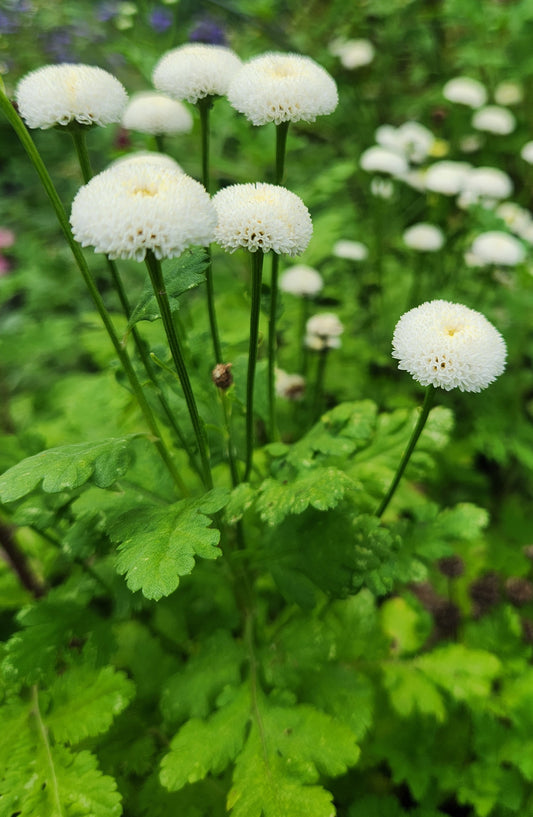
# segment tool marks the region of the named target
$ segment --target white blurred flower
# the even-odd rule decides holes
[[[473,153],[479,150],[483,143],[481,136],[478,134],[468,134],[460,139],[459,145],[459,149],[464,153]]]
[[[179,101],[171,98],[159,92],[145,91],[132,96],[122,117],[122,124],[124,128],[150,134],[170,134],[192,131],[193,121],[190,111]]]
[[[477,130],[489,132],[494,134],[505,135],[511,133],[515,129],[516,123],[515,117],[508,109],[494,105],[490,105],[481,108],[474,113],[472,120],[472,126]]]
[[[506,106],[516,105],[522,102],[524,94],[522,86],[515,82],[511,81],[505,81],[498,84],[494,92],[494,98],[497,105]]]
[[[394,187],[392,182],[390,179],[386,179],[382,177],[375,177],[371,180],[370,191],[375,197],[387,200],[391,199],[394,193]],[[399,177],[404,180],[405,176]]]
[[[533,140],[525,144],[522,148],[520,154],[522,159],[528,163],[533,165]]]
[[[479,167],[470,169],[465,178],[463,185],[463,191],[470,193],[477,199],[481,199],[498,200],[506,198],[512,194],[513,190],[513,183],[509,175],[500,169],[491,167]]]
[[[275,390],[277,395],[283,399],[291,401],[298,401],[302,400],[305,394],[306,383],[304,377],[299,374],[290,374],[280,369],[276,369],[275,374]]]
[[[351,39],[345,40],[340,38],[331,42],[328,49],[330,53],[339,58],[341,63],[346,69],[351,70],[367,65],[373,61],[375,54],[375,50],[373,44],[369,41],[365,39]]]
[[[314,122],[317,116],[328,114],[334,111],[338,103],[338,94],[335,82],[328,72],[312,59],[297,54],[269,52],[245,62],[233,79],[227,95],[231,105],[255,125],[262,125],[273,121],[278,125],[284,122]]]
[[[199,43],[191,43],[180,46],[165,53],[154,68],[152,79],[155,88],[179,100],[185,100],[193,104],[206,97],[225,95],[232,79],[242,64],[238,56],[230,49],[223,46]]]
[[[513,266],[522,262],[525,257],[525,251],[521,242],[515,237],[503,231],[487,231],[476,237],[471,246],[471,251],[473,255],[485,264],[494,264],[506,266]]]
[[[442,160],[431,165],[427,170],[425,176],[425,189],[435,192],[441,193],[445,195],[456,195],[462,190],[464,182],[471,167],[468,163],[448,160]]]
[[[335,348],[340,348],[341,344],[340,336],[344,330],[344,326],[334,313],[323,313],[312,316],[306,323],[306,335],[304,341],[306,347],[318,351]]]
[[[418,251],[434,252],[440,250],[444,243],[444,234],[440,228],[431,224],[422,222],[413,225],[404,232],[403,237],[404,243],[409,247]]]
[[[397,127],[386,125],[378,127],[375,134],[376,141],[380,146],[404,155],[409,161],[420,163],[428,156],[435,142],[435,138],[431,131],[421,124],[415,121],[408,121]]]
[[[443,88],[443,95],[449,101],[465,105],[472,108],[478,108],[484,105],[487,100],[487,92],[484,85],[480,82],[474,79],[467,77],[457,77],[448,81]]]
[[[341,258],[357,261],[364,261],[368,256],[368,248],[360,242],[348,240],[339,240],[333,245],[332,252],[334,256]]]
[[[406,371],[423,386],[432,385],[448,391],[454,388],[469,392],[478,392],[486,388],[504,371],[506,356],[505,341],[493,325],[480,313],[463,305],[441,300],[426,302],[404,314],[397,323],[393,336],[393,357],[399,361],[398,369]]]
[[[362,169],[368,172],[377,172],[389,174],[393,176],[400,176],[408,171],[408,164],[404,156],[397,152],[381,146],[376,145],[364,150],[360,157],[360,165]]]
[[[231,252],[241,247],[253,252],[260,250],[265,253],[271,250],[279,254],[286,254],[292,256],[300,254],[306,249],[312,235],[312,221],[308,210],[300,198],[295,194],[283,187],[264,183],[251,183],[228,186],[219,191],[212,199],[217,212],[218,222],[215,232],[215,240],[225,250]]]
[[[166,167],[183,172],[179,164],[171,157],[167,154],[154,151],[136,151],[129,154],[126,154],[114,160],[109,166],[110,169],[119,166],[123,166],[128,163],[130,164],[147,165],[151,164],[160,167]]]
[[[527,239],[533,224],[533,218],[530,212],[515,202],[507,201],[509,202],[503,202],[496,208],[495,212],[504,222],[509,229],[515,234]]]
[[[80,64],[66,63],[42,67],[29,73],[21,79],[16,89],[15,97],[21,117],[30,128],[46,129],[58,125],[65,126],[74,121],[84,125],[105,125],[120,121],[128,99],[126,91],[122,85],[113,75],[98,67]]]
[[[289,268],[281,275],[279,285],[280,289],[285,292],[302,297],[312,297],[322,290],[324,283],[322,277],[318,271],[311,267],[303,264],[301,265],[295,265]]]
[[[96,252],[106,253],[110,258],[127,258],[142,261],[149,249],[158,259],[178,256],[190,245],[207,245],[212,241],[216,220],[216,212],[207,193],[202,185],[179,170],[149,162],[126,162],[111,167],[94,177],[78,191],[73,201],[70,219],[75,239],[83,246],[93,246]]]

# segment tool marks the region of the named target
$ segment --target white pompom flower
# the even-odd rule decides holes
[[[298,401],[302,400],[305,394],[306,382],[303,376],[299,374],[290,374],[278,368],[275,371],[275,390],[277,395],[283,399],[290,401]]]
[[[516,126],[516,120],[514,115],[506,108],[495,105],[488,105],[474,112],[472,120],[472,126],[477,130],[491,133],[499,135],[507,135],[513,132]]]
[[[175,257],[192,245],[206,246],[212,241],[216,220],[216,212],[207,193],[202,185],[179,170],[158,165],[149,161],[145,163],[125,163],[111,167],[95,176],[79,190],[73,201],[70,219],[75,239],[85,246],[93,246],[96,252],[102,252],[113,258],[143,260],[149,250],[159,259]]]
[[[146,165],[150,164],[159,167],[165,167],[170,168],[176,171],[183,172],[182,168],[172,157],[167,154],[155,151],[136,151],[121,156],[113,161],[107,168],[114,168],[128,164],[133,165]]]
[[[420,222],[408,228],[403,234],[403,240],[406,246],[421,252],[435,252],[441,249],[444,243],[444,235],[441,229],[435,225],[427,223]]]
[[[502,231],[495,230],[485,232],[479,235],[473,242],[471,247],[471,251],[476,258],[483,264],[496,264],[502,266],[514,266],[524,261],[525,257],[525,250],[523,244],[514,236]]]
[[[395,327],[392,344],[393,348],[392,356],[399,361],[398,368],[407,372],[423,386],[433,386],[448,391],[456,388],[468,392],[478,392],[486,388],[504,371],[506,358],[506,344],[498,330],[480,313],[463,305],[441,300],[432,300],[412,309],[402,316]]]
[[[370,147],[363,152],[360,157],[360,167],[367,172],[376,172],[388,174],[395,177],[399,177],[407,173],[409,168],[406,158],[400,153],[394,150],[377,145]]]
[[[301,199],[295,194],[283,187],[264,183],[248,183],[228,186],[216,193],[212,200],[218,216],[218,221],[215,232],[215,240],[225,251],[232,252],[239,248],[243,248],[251,252],[261,251],[266,253],[271,250],[278,254],[293,256],[301,254],[306,248],[311,238],[313,229],[311,217],[307,208]]]
[[[365,66],[372,62],[375,56],[375,49],[373,45],[370,41],[363,39],[350,39],[346,40],[339,38],[329,44],[328,49],[331,54],[338,57],[344,68],[351,70]]]
[[[243,65],[231,82],[227,96],[230,104],[256,126],[273,122],[277,125],[286,122],[314,122],[317,116],[332,113],[338,104],[338,96],[336,83],[326,70],[309,57],[288,53],[269,52],[253,58]]]
[[[124,112],[122,119],[122,124],[125,129],[138,131],[145,134],[159,135],[191,132],[193,121],[190,111],[178,100],[173,99],[166,95],[155,91],[142,91],[132,96]]]
[[[511,195],[513,191],[513,183],[509,175],[500,169],[492,167],[477,167],[470,170],[465,177],[463,185],[463,191],[471,194],[476,198],[484,198],[492,200],[499,200],[504,199]]]
[[[30,128],[47,129],[58,125],[66,126],[74,121],[86,126],[95,125],[103,126],[120,121],[128,100],[126,91],[121,83],[110,73],[98,67],[81,64],[64,63],[55,65],[44,66],[29,73],[20,80],[15,92],[15,97],[21,117]]]
[[[452,196],[461,192],[468,174],[472,166],[465,162],[460,162],[449,160],[443,160],[434,163],[427,169],[424,179],[424,185],[426,190]]]
[[[312,297],[319,293],[322,289],[324,284],[323,279],[319,272],[308,265],[300,264],[291,267],[284,272],[280,278],[279,286],[282,291],[300,297]]]
[[[307,348],[318,351],[322,351],[335,348],[340,348],[341,344],[340,337],[344,330],[344,326],[335,313],[323,313],[315,315],[308,319],[306,326],[306,334],[304,339],[304,343]]]
[[[443,91],[444,97],[449,101],[467,106],[473,108],[479,108],[485,104],[487,100],[487,92],[485,86],[480,82],[474,79],[467,77],[455,77],[447,82],[444,86]]]
[[[520,152],[521,158],[529,164],[533,164],[533,141],[529,141],[523,145]]]
[[[332,249],[332,252],[334,256],[339,258],[356,261],[363,261],[367,259],[368,255],[368,248],[363,243],[356,241],[346,239],[342,239],[335,242]]]
[[[165,53],[154,68],[152,79],[154,87],[176,99],[195,104],[200,100],[210,96],[222,96],[226,94],[231,80],[242,64],[240,58],[229,48],[217,45],[198,43],[192,43],[180,46]]]

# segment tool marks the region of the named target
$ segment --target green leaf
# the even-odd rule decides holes
[[[214,490],[198,499],[185,499],[166,507],[161,507],[150,505],[142,506],[118,517],[112,524],[109,532],[112,540],[119,544],[116,565],[118,573],[126,575],[127,586],[134,592],[140,589],[146,598],[156,600],[169,595],[178,587],[180,577],[191,573],[195,564],[195,556],[206,559],[216,559],[220,554],[218,546],[220,530],[210,527],[211,520],[208,514],[214,514],[227,504],[228,493],[223,490]]]
[[[359,759],[359,750],[350,729],[342,723],[309,705],[286,707],[272,705],[270,701],[259,698],[253,708],[255,717],[243,751],[236,761],[232,787],[228,796],[227,804],[234,817],[327,817],[333,815],[332,796],[318,782],[321,775],[334,776],[342,774]]]
[[[248,686],[243,686],[239,691],[229,690],[229,699],[207,721],[194,718],[186,722],[171,742],[170,752],[163,757],[160,778],[162,784],[170,791],[179,790],[188,783],[193,783],[203,779],[210,773],[216,775],[223,771],[236,756],[243,746],[246,728],[250,715],[250,694]]]
[[[171,268],[165,265],[163,271],[167,293],[172,311],[179,310],[179,296],[205,282],[205,270],[210,262],[204,250],[197,250],[182,254],[177,261],[173,262]],[[156,298],[149,277],[147,277],[141,297],[134,309],[128,323],[128,330],[141,320],[154,321],[160,318],[160,314]]]
[[[269,478],[264,481],[260,489],[257,507],[262,519],[272,526],[278,525],[288,514],[300,514],[310,506],[319,510],[326,510],[336,507],[348,491],[355,490],[356,484],[339,469],[332,467],[318,467],[302,472],[292,480],[277,480]]]
[[[32,491],[42,480],[42,490],[48,493],[54,493],[78,488],[90,480],[98,487],[105,488],[111,485],[128,470],[131,460],[129,449],[131,439],[137,435],[129,435],[125,437],[107,439],[100,442],[82,443],[57,447],[42,452],[26,459],[11,468],[0,476],[0,499],[4,502],[10,502],[19,499]]]
[[[501,664],[497,657],[488,652],[482,650],[470,649],[461,644],[450,644],[436,649],[429,653],[420,656],[414,661],[415,666],[437,685],[446,691],[457,700],[487,699],[490,695],[492,683],[499,675],[501,671]]]
[[[114,718],[127,707],[134,694],[134,685],[122,672],[116,671],[110,665],[99,670],[85,664],[69,667],[62,675],[58,676],[49,689],[52,704],[45,716],[48,727],[58,743],[67,743],[74,745],[86,738],[100,734],[108,730]]]
[[[443,698],[433,682],[426,677],[415,667],[410,664],[399,663],[383,664],[382,669],[384,677],[384,685],[388,692],[391,704],[396,711],[401,717],[408,718],[412,716],[415,711],[423,715],[431,715],[439,722],[443,722],[446,717],[446,710]]]
[[[385,601],[380,610],[380,615],[383,631],[392,641],[392,648],[396,654],[412,653],[416,651],[424,644],[430,633],[432,624],[430,618],[427,614],[422,615],[422,611],[414,608],[403,598],[398,596]]]
[[[225,686],[238,685],[240,678],[241,667],[247,656],[241,643],[237,641],[225,630],[219,630],[203,640],[199,650],[189,658],[184,669],[169,679],[162,690],[161,707],[166,721],[173,724],[181,722],[190,717],[197,718],[205,718],[211,710],[215,698]],[[215,665],[217,672],[212,672]]]

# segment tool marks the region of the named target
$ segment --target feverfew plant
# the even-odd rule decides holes
[[[498,505],[499,494],[531,465],[522,435],[495,434],[490,414],[530,393],[527,372],[516,395],[516,371],[528,341],[524,318],[530,306],[526,204],[498,201],[521,192],[519,180],[475,156],[476,167],[454,160],[452,143],[413,118],[368,115],[375,74],[387,50],[351,38],[351,15],[321,62],[299,53],[267,50],[245,59],[224,45],[182,44],[141,63],[157,89],[128,97],[121,83],[103,70],[71,63],[30,72],[9,95],[0,90],[0,109],[30,164],[17,179],[36,174],[47,197],[46,232],[62,243],[45,275],[28,258],[22,226],[4,250],[14,256],[4,277],[9,306],[2,360],[14,397],[0,407],[0,620],[4,631],[0,657],[0,813],[19,817],[298,817],[510,817],[531,812],[530,732],[532,611],[531,553],[510,540],[494,571],[488,568],[505,529],[518,539],[518,504]],[[488,97],[484,87],[463,77],[447,84],[444,100],[482,111]],[[129,150],[97,129],[114,125],[156,138],[158,150]],[[9,369],[13,338],[41,388],[33,401],[16,392],[25,368]],[[28,304],[38,304],[39,317],[17,334],[15,281],[26,277]],[[148,12],[163,36],[184,11],[170,0]],[[72,158],[61,140],[59,172],[43,161],[65,129],[74,141]],[[492,269],[468,268],[461,259],[467,246]],[[363,67],[357,107],[350,107],[354,68]],[[335,30],[323,3],[316,18],[328,35]],[[121,19],[136,20],[135,4],[120,4]],[[466,210],[454,198],[468,188],[474,197]],[[65,167],[77,189],[66,194]],[[398,23],[391,13],[391,43]]]

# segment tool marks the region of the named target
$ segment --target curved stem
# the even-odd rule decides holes
[[[121,343],[102,298],[94,282],[80,245],[74,240],[66,212],[46,167],[29,133],[0,86],[0,108],[4,113],[20,141],[37,173],[54,210],[61,229],[77,264],[92,299],[127,377],[152,436],[157,450],[181,493],[188,494],[187,489],[160,435],[155,418],[131,363],[129,356]]]
[[[399,466],[387,493],[376,511],[376,516],[381,517],[389,504],[396,490],[418,440],[427,420],[434,398],[435,390],[433,386],[429,385],[426,390],[424,400],[419,418],[407,447],[403,455]]]
[[[252,465],[254,441],[254,415],[253,410],[255,370],[257,358],[261,296],[262,271],[264,256],[262,250],[251,254],[252,264],[252,297],[250,317],[250,331],[246,394],[246,451],[244,481],[249,478]]]
[[[170,305],[166,291],[160,262],[155,256],[153,252],[148,250],[145,260],[161,315],[170,350],[183,391],[190,417],[196,437],[202,467],[204,486],[209,489],[213,487],[213,483],[207,450],[207,442],[204,428],[199,415],[187,369],[175,329]]]

